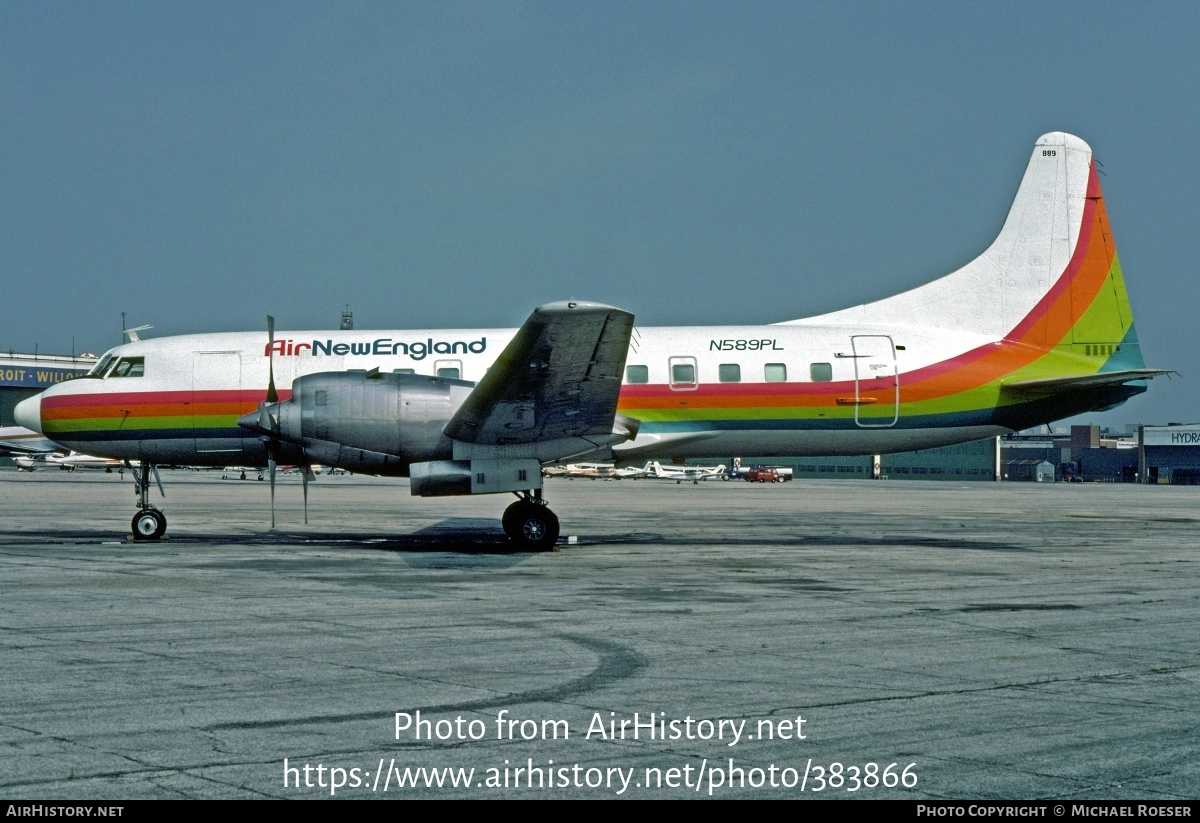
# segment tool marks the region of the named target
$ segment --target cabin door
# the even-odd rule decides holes
[[[899,378],[894,345],[891,337],[886,335],[857,335],[851,337],[855,370],[855,423],[861,427],[893,427],[898,419],[899,391]]]

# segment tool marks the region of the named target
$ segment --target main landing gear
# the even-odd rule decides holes
[[[532,551],[553,551],[560,532],[559,519],[548,507],[542,497],[542,489],[536,489],[531,492],[522,492],[518,501],[510,505],[505,511],[502,518],[503,529],[510,542],[517,548]]]
[[[159,539],[164,535],[167,527],[167,521],[163,512],[148,502],[150,481],[152,473],[161,493],[165,498],[165,494],[155,465],[142,460],[138,468],[127,462],[126,466],[131,470],[135,484],[137,503],[139,510],[131,521],[133,539],[137,541]]]

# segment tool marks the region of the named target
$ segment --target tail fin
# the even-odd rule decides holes
[[[1090,147],[1081,138],[1055,131],[1039,138],[1001,232],[985,252],[960,269],[926,285],[880,301],[821,316],[807,322],[850,324],[869,321],[873,324],[950,328],[1047,349],[1064,346],[1079,347],[1079,354],[1111,357],[1102,370],[1136,369],[1144,365]]]

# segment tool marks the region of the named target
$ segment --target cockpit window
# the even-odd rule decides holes
[[[144,357],[127,357],[119,360],[109,376],[114,378],[129,377],[140,377],[144,375]]]
[[[96,365],[89,371],[87,376],[92,377],[102,377],[113,361],[113,356],[107,352]]]

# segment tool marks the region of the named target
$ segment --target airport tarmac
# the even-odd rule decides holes
[[[1194,799],[1200,797],[1200,646],[1200,488],[872,481],[720,482],[548,480],[547,495],[563,524],[560,552],[506,554],[498,519],[508,497],[412,499],[404,481],[338,476],[314,483],[305,527],[296,475],[280,478],[277,532],[269,533],[267,483],[220,480],[215,473],[164,472],[169,539],[148,544],[127,541],[133,484],[103,473],[0,473],[0,622],[0,795],[11,799],[525,797],[1040,799]]]

